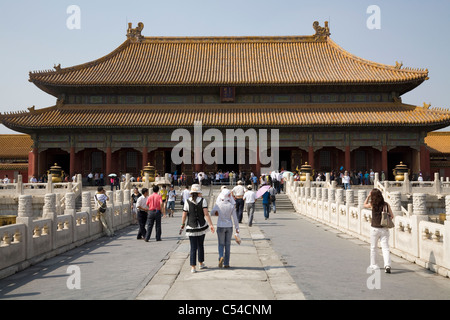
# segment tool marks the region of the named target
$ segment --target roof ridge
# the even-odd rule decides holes
[[[145,36],[141,43],[158,42],[178,42],[182,43],[187,42],[202,42],[206,41],[210,42],[212,41],[220,43],[226,42],[227,43],[240,42],[238,43],[247,42],[305,42],[323,42],[326,40],[316,40],[313,35],[275,35],[271,36],[265,35],[267,36]]]

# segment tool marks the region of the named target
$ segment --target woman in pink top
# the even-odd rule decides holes
[[[161,236],[162,232],[161,227],[161,217],[162,213],[164,218],[165,216],[165,212],[161,195],[157,192],[159,191],[159,187],[155,185],[153,188],[153,193],[147,198],[148,213],[146,229],[145,241],[148,242],[150,238],[152,232],[153,226],[155,223],[156,237],[156,241],[161,241]],[[162,212],[161,211],[162,208]]]

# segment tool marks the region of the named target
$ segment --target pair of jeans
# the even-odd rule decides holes
[[[255,209],[255,203],[247,203],[247,207],[248,221],[248,226],[252,226],[254,213]]]
[[[148,212],[147,223],[146,222],[147,230],[145,237],[145,240],[149,241],[152,232],[153,226],[154,225],[155,225],[156,237],[156,241],[160,241],[161,239],[161,232],[162,234],[161,227],[161,211],[157,210],[153,210]]]
[[[218,239],[218,243],[219,259],[223,257],[224,259],[224,264],[225,266],[229,266],[230,259],[231,237],[232,239],[233,229],[232,227],[218,227],[217,230]]]
[[[381,244],[384,263],[384,267],[391,265],[389,245],[389,237],[390,233],[388,228],[379,228],[371,227],[370,236],[370,262],[371,266],[376,266],[376,253],[378,241],[379,239]]]
[[[198,256],[198,260],[200,263],[204,262],[204,243],[205,235],[200,235],[202,236],[189,236],[190,244],[190,265],[192,266],[196,266],[197,254]]]
[[[146,227],[147,218],[148,214],[144,211],[138,210],[137,217],[138,222],[139,226],[138,234],[137,235],[137,239],[145,238],[146,232],[145,225]]]
[[[268,203],[263,203],[264,212],[264,216],[267,220],[269,218],[270,206],[270,204]]]
[[[109,225],[107,221],[107,213],[100,213],[99,211],[99,217],[103,227],[103,231],[104,231],[106,235],[110,237],[114,235],[114,231],[113,230]]]
[[[276,213],[276,201],[272,201],[272,204],[273,212]]]
[[[243,214],[244,204],[244,200],[242,199],[236,199],[235,202],[236,208],[236,212],[237,218],[240,224],[242,222]]]

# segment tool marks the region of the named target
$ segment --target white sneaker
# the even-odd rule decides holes
[[[204,269],[208,267],[203,263],[199,265],[199,269]]]
[[[370,265],[369,268],[373,270],[376,270],[381,268],[379,266],[375,264],[376,265]]]
[[[197,272],[195,268],[191,268],[191,273],[196,273]]]

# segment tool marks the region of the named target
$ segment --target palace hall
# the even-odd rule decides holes
[[[306,162],[316,171],[347,170],[384,172],[393,180],[392,169],[402,161],[414,172],[430,177],[433,170],[426,140],[428,133],[450,126],[450,112],[426,104],[410,105],[402,102],[402,95],[414,89],[428,79],[428,69],[404,67],[400,62],[390,65],[377,63],[353,55],[333,41],[327,21],[322,27],[315,21],[310,36],[203,37],[148,37],[141,34],[145,26],[141,22],[135,27],[129,24],[124,42],[112,52],[96,60],[71,67],[56,66],[51,70],[30,72],[28,80],[46,93],[55,97],[55,105],[40,109],[32,107],[25,111],[0,114],[1,123],[14,131],[28,135],[31,143],[28,159],[28,175],[41,176],[56,162],[70,176],[80,172],[84,176],[90,172],[138,174],[148,162],[160,173],[176,171],[191,176],[194,171],[212,172],[229,170],[260,173],[262,166],[259,160],[255,163],[235,161],[231,163],[173,163],[171,150],[180,142],[171,139],[173,131],[180,128],[194,132],[194,121],[201,121],[203,131],[213,127],[224,133],[228,129],[279,129],[279,169],[294,170]],[[203,148],[211,142],[203,141]]]

